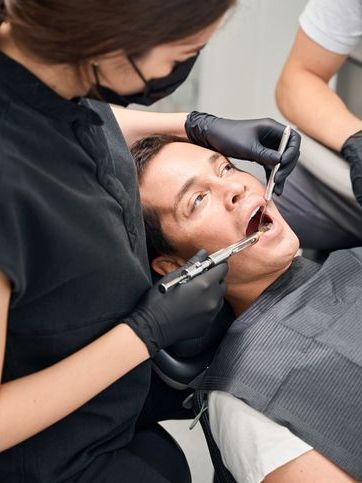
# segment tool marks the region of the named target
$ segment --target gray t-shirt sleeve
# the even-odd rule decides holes
[[[307,4],[299,20],[301,27],[308,37],[326,49],[336,53],[345,55],[350,53],[360,40],[362,35],[362,0],[310,0]]]

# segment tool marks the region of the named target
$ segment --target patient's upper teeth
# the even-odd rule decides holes
[[[251,218],[253,218],[259,210],[260,208],[261,207],[257,207],[252,213],[249,219],[250,222]]]

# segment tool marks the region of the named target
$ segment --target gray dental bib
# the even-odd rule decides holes
[[[219,390],[229,392],[278,423],[289,428],[292,432],[333,462],[358,479],[362,479],[362,248],[334,252],[322,266],[301,258],[296,259],[291,268],[275,283],[245,312],[232,324],[222,342],[212,363],[198,387],[202,391]]]

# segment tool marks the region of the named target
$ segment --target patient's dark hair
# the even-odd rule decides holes
[[[132,146],[131,151],[135,161],[139,181],[141,184],[143,175],[149,163],[161,150],[165,146],[174,142],[183,142],[188,143],[189,141],[185,138],[172,135],[154,135],[142,139],[138,141]],[[158,214],[153,208],[144,206],[143,211],[146,233],[147,246],[149,259],[151,261],[158,256],[164,254],[176,254],[177,250],[175,248],[163,232]]]

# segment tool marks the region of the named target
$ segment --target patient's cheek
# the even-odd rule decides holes
[[[257,193],[263,195],[265,191],[266,186],[262,183],[256,178],[252,175],[247,173],[244,173],[242,182],[243,181],[252,192]]]
[[[198,250],[204,247],[197,243],[197,238],[191,239],[187,236],[186,238],[181,236],[182,237],[176,237],[172,240],[170,240],[177,251],[178,256],[186,261],[196,254]]]

